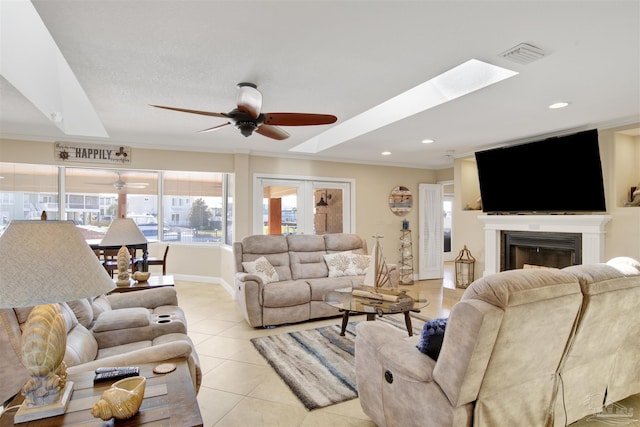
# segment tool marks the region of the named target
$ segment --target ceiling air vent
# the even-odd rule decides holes
[[[512,61],[522,64],[528,64],[537,60],[545,56],[545,52],[541,49],[537,47],[527,43],[522,43],[500,54],[499,56]]]

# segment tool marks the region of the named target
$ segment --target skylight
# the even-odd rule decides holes
[[[290,149],[289,151],[312,153],[317,153],[395,122],[494,84],[518,74],[514,71],[486,63],[475,59],[472,59],[451,69],[354,117],[339,124],[316,136]]]
[[[88,98],[67,62],[30,1],[20,1],[0,1],[0,53],[0,74],[19,91],[54,124],[67,135],[109,137]]]

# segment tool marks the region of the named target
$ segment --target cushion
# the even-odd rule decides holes
[[[106,295],[102,295],[95,298],[91,301],[91,307],[94,315],[94,319],[98,318],[100,314],[106,311],[111,311],[112,309],[111,305],[107,296]]]
[[[124,329],[139,327],[144,327],[149,325],[149,312],[146,308],[139,307],[133,308],[124,308],[105,312],[99,315],[95,323],[93,330],[95,332],[101,332]]]
[[[94,313],[90,301],[86,298],[81,299],[73,301],[67,303],[74,313],[79,323],[88,329],[90,328],[94,318]]]
[[[438,319],[434,319],[426,323],[423,328],[418,344],[416,346],[421,352],[426,354],[436,361],[439,355],[443,340],[448,318],[440,318]]]
[[[242,262],[243,267],[247,273],[256,275],[261,278],[264,284],[280,281],[277,272],[273,266],[269,262],[265,257],[260,257],[252,262]]]
[[[323,255],[329,271],[329,277],[336,278],[334,277],[363,275],[365,274],[370,261],[370,255],[355,254],[349,250],[344,252],[341,252]]]
[[[352,253],[351,258],[351,262],[355,270],[357,275],[365,275],[368,267],[370,263],[370,255],[358,254]]]
[[[350,271],[351,263],[351,251],[345,251],[331,254],[327,254],[323,256],[329,270],[329,277],[338,277],[351,275],[355,275],[355,271]]]

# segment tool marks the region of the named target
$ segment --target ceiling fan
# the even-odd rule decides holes
[[[227,113],[210,112],[156,105],[151,106],[164,109],[229,119],[228,122],[205,129],[199,132],[210,132],[232,124],[247,138],[254,132],[273,139],[282,140],[288,138],[289,134],[277,126],[300,126],[332,124],[338,119],[335,115],[304,113],[261,113],[262,95],[255,84],[243,82],[237,85],[238,90],[237,99],[237,108]]]
[[[138,189],[142,189],[146,188],[149,184],[144,182],[128,182],[122,179],[122,172],[118,171],[117,173],[117,177],[116,181],[107,183],[100,183],[96,185],[110,185],[120,191],[126,188]]]

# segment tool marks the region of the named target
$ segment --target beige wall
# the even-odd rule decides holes
[[[372,234],[380,234],[386,237],[381,242],[385,256],[391,262],[397,262],[400,232],[402,219],[406,218],[417,231],[417,198],[413,199],[415,208],[405,217],[393,215],[388,205],[388,195],[395,186],[402,185],[407,187],[417,195],[418,184],[452,179],[453,170],[443,171],[353,164],[235,154],[223,154],[133,149],[130,169],[173,170],[188,170],[233,173],[235,182],[234,237],[237,240],[252,233],[251,220],[253,189],[253,178],[255,174],[279,174],[289,176],[343,178],[355,181],[356,208],[355,213],[356,233],[367,239],[369,245],[373,244]],[[214,281],[220,280],[229,287],[233,284],[233,255],[229,247],[179,243],[172,244],[168,257],[168,272],[186,278],[210,278]],[[60,162],[54,158],[53,144],[49,143],[0,139],[0,159],[5,162],[105,167],[99,164]],[[165,244],[153,244],[149,250],[151,256],[162,256]],[[417,245],[414,246],[414,256],[417,256]]]
[[[395,259],[398,248],[395,241],[399,239],[402,220],[406,218],[417,230],[417,197],[418,183],[435,183],[437,178],[436,172],[432,170],[352,164],[317,161],[262,157],[251,157],[249,174],[253,175],[258,173],[269,174],[279,174],[291,176],[307,176],[350,179],[354,180],[356,201],[355,213],[356,233],[367,239],[372,244],[370,237],[375,234],[381,234],[387,239],[381,241],[385,254],[388,258]],[[392,213],[388,205],[388,197],[393,188],[399,185],[407,187],[414,193],[414,209],[405,217],[399,217]],[[390,251],[385,251],[386,245],[390,245]],[[238,233],[236,237],[240,238],[244,236]],[[248,229],[246,236],[252,232]]]
[[[381,243],[388,262],[397,262],[402,219],[406,218],[414,232],[413,241],[417,241],[418,199],[414,196],[414,209],[405,217],[395,216],[388,207],[388,195],[396,185],[407,186],[417,196],[418,184],[453,180],[455,190],[452,251],[456,254],[466,245],[477,260],[476,275],[484,271],[484,236],[483,225],[477,218],[481,211],[463,211],[464,204],[474,202],[479,195],[476,176],[469,170],[469,159],[455,159],[454,168],[436,171],[430,170],[270,157],[241,154],[224,154],[133,149],[131,169],[172,170],[190,170],[234,173],[235,197],[234,238],[237,240],[252,233],[251,223],[253,180],[254,174],[339,178],[349,179],[355,182],[356,207],[355,212],[356,233],[367,239],[369,246],[373,242],[371,235],[378,234],[385,236]],[[622,208],[623,198],[631,185],[637,185],[640,180],[640,138],[616,133],[634,126],[627,127],[600,131],[600,142],[608,211],[614,218],[607,227],[606,257],[630,256],[640,260],[640,208]],[[233,286],[233,255],[229,247],[185,244],[173,244],[169,254],[168,267],[170,273],[187,278],[203,278]],[[47,143],[0,139],[0,160],[8,162],[65,165],[54,159],[53,144]],[[161,256],[165,245],[160,244],[150,247],[151,256]],[[418,257],[417,244],[414,244],[414,257]],[[476,183],[469,185],[470,180]]]

